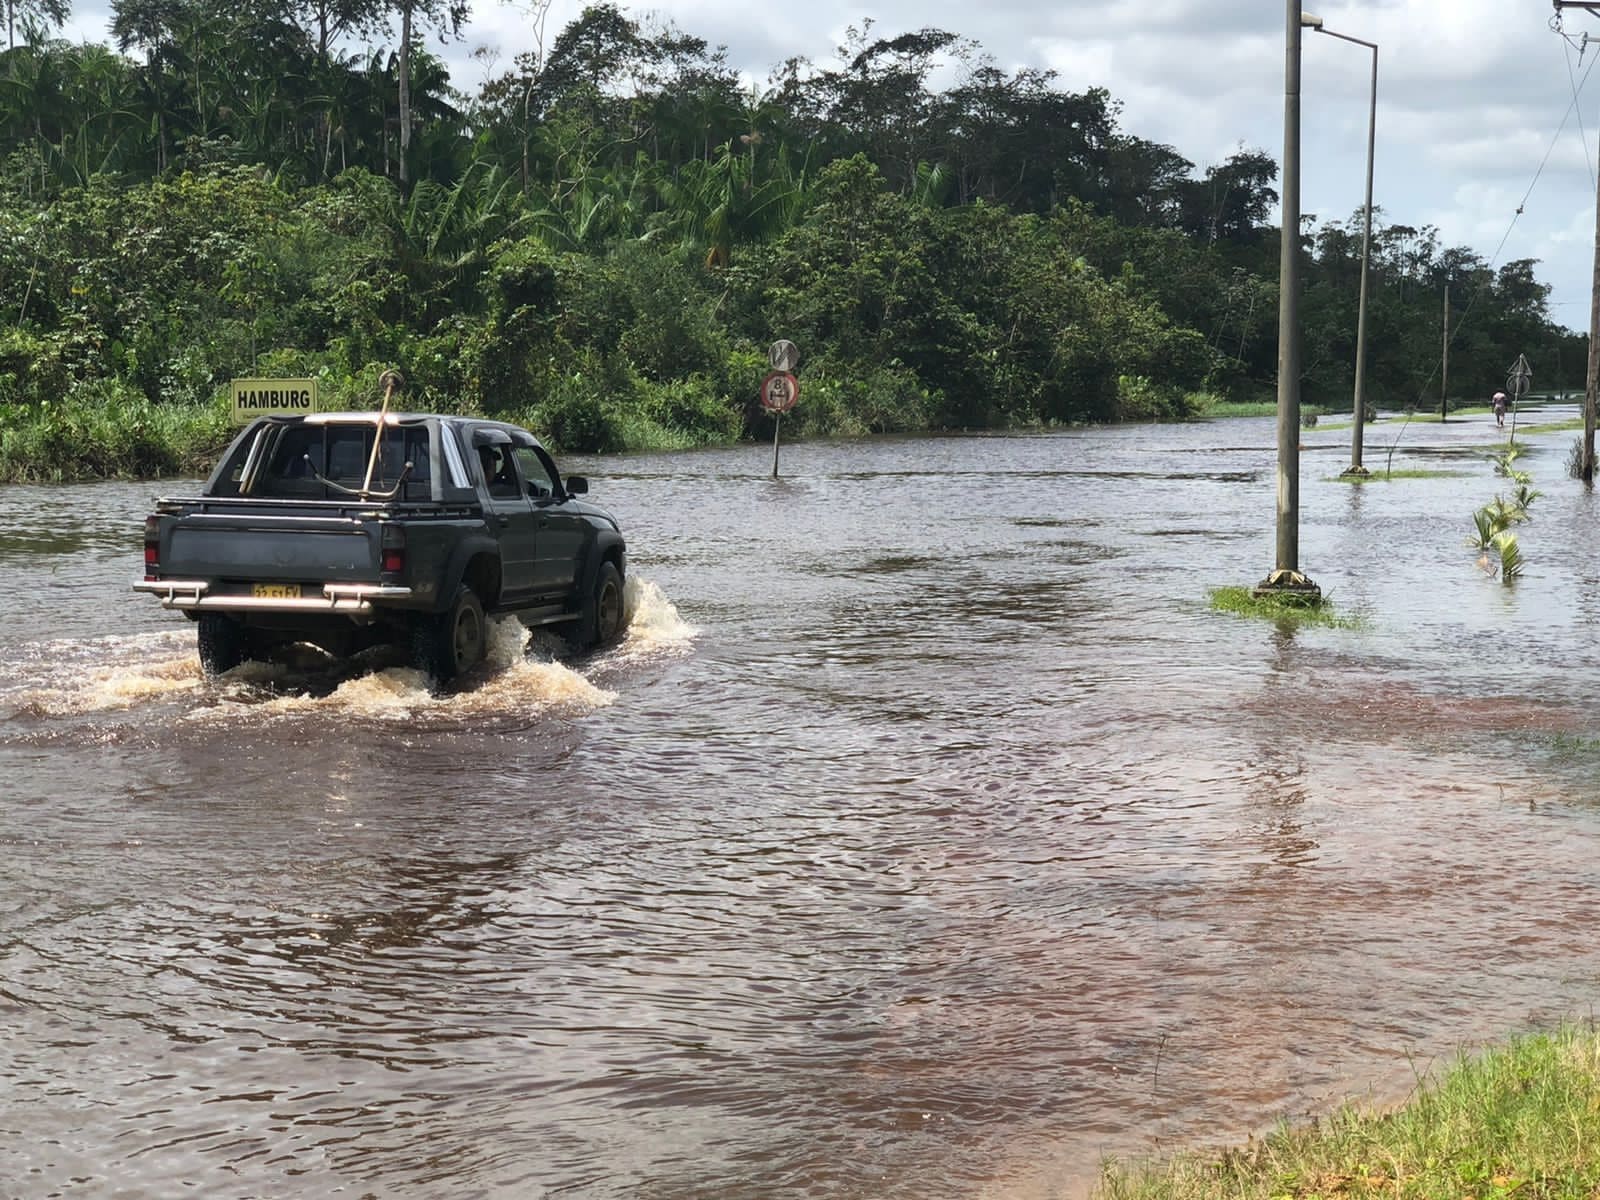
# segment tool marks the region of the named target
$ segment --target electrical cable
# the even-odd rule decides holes
[[[1600,57],[1590,61],[1580,80],[1574,73],[1571,54],[1575,41],[1580,66],[1591,39],[1586,31],[1580,40],[1566,35],[1560,28],[1559,12],[1550,27],[1561,36],[1567,51],[1565,56],[1572,93],[1572,99],[1501,239],[1486,266],[1493,271],[1505,246],[1525,208],[1552,153],[1574,112],[1578,113],[1580,135],[1592,186],[1596,181],[1594,160],[1590,157],[1580,102],[1581,92]],[[1467,303],[1450,335],[1449,345],[1455,344],[1484,289],[1481,285],[1470,293]],[[1419,402],[1423,397],[1434,379],[1443,369],[1443,354],[1419,389]]]

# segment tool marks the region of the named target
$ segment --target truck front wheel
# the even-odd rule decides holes
[[[440,683],[447,683],[477,664],[484,656],[486,640],[485,618],[482,606],[472,589],[464,585],[458,590],[450,607],[444,613],[420,617],[413,629],[412,658],[414,665]]]
[[[246,658],[245,630],[238,620],[219,613],[200,613],[197,622],[197,639],[198,653],[203,673],[208,677],[215,677],[240,665]]]
[[[615,564],[607,560],[600,564],[593,588],[585,599],[578,618],[568,636],[573,650],[580,652],[609,645],[619,639],[624,629],[626,619],[623,579]]]

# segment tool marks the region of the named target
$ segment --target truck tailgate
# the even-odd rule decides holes
[[[351,582],[376,580],[381,566],[378,523],[335,519],[326,521],[289,518],[213,516],[205,514],[183,517],[171,525],[168,543],[161,552],[166,575],[178,577],[282,581]]]

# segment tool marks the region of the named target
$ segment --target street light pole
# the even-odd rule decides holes
[[[1579,468],[1580,475],[1585,485],[1592,485],[1596,468],[1596,450],[1597,408],[1600,404],[1600,179],[1597,179],[1596,204],[1596,228],[1593,263],[1592,290],[1584,408],[1584,430]],[[1595,0],[1552,0],[1558,21],[1563,10],[1569,8],[1586,10],[1591,15],[1600,15],[1600,3]]]
[[[1323,34],[1366,47],[1371,51],[1371,73],[1363,232],[1359,288],[1351,465],[1342,474],[1346,476],[1365,476],[1370,473],[1363,465],[1363,430],[1365,415],[1366,328],[1373,198],[1373,184],[1378,63],[1378,47],[1375,43],[1327,29],[1319,21],[1314,27]]]
[[[1255,595],[1289,597],[1308,603],[1320,603],[1321,589],[1298,570],[1298,519],[1301,355],[1299,330],[1300,108],[1302,25],[1320,25],[1320,19],[1303,15],[1301,0],[1286,0],[1286,35],[1283,182],[1281,204],[1280,285],[1277,400],[1277,498],[1276,561],[1274,570],[1253,590]]]

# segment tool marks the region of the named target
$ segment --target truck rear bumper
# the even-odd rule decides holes
[[[210,582],[201,580],[139,579],[132,584],[134,590],[155,595],[165,608],[189,611],[219,611],[336,614],[358,617],[374,612],[374,601],[392,602],[409,600],[413,593],[410,587],[372,584],[323,584],[320,595],[303,595],[299,598],[261,597],[242,592],[213,592]]]

